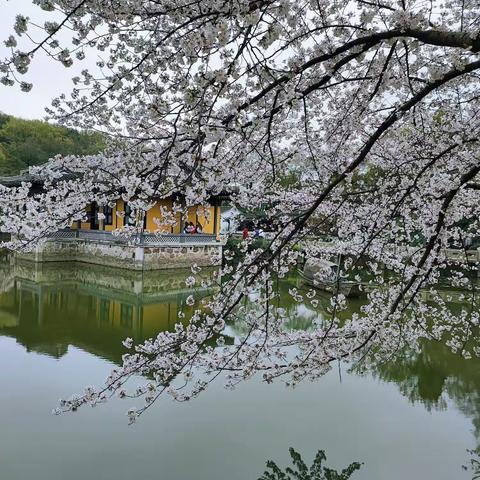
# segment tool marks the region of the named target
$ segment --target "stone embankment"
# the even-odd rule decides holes
[[[216,266],[221,264],[223,244],[211,236],[166,235],[155,237],[143,237],[137,242],[123,240],[96,231],[95,234],[78,236],[72,235],[57,235],[29,252],[17,252],[15,257],[40,263],[49,262],[79,262],[137,270],[156,270],[180,268],[188,268],[196,264],[201,267],[210,266]]]

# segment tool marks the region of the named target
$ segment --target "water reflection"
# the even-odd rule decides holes
[[[198,300],[212,293],[206,289],[186,289],[185,280],[191,273],[187,270],[160,272],[137,272],[107,268],[95,265],[75,264],[69,267],[64,264],[52,264],[12,263],[7,257],[0,264],[0,335],[13,337],[28,350],[58,358],[66,354],[70,344],[103,358],[119,363],[124,350],[121,341],[128,336],[139,342],[156,335],[160,331],[171,330],[179,320],[178,313],[182,310],[185,314],[184,323],[188,321],[195,307],[187,306],[185,300],[192,292]],[[399,352],[394,361],[370,366],[375,376],[385,382],[394,382],[403,395],[413,402],[420,402],[428,409],[445,409],[448,397],[453,399],[464,414],[473,419],[477,436],[480,436],[480,363],[478,359],[467,360],[450,352],[448,348],[437,342],[424,341],[419,349]],[[310,304],[294,302],[288,292],[292,287],[303,288],[295,274],[275,283],[280,294],[276,300],[276,306],[285,309],[288,319],[285,326],[292,329],[311,329],[316,321],[329,317],[329,300],[328,296],[317,295],[320,301],[316,309]],[[227,335],[238,336],[244,333],[244,325],[237,322],[227,328]],[[350,300],[349,309],[340,314],[345,317],[358,310],[363,299]],[[444,293],[457,300],[456,292]],[[203,275],[208,276],[212,271],[205,271]],[[456,300],[453,308],[460,308]]]
[[[366,375],[373,375],[384,382],[394,383],[402,394],[412,403],[421,403],[429,411],[435,410],[439,411],[447,409],[449,400],[455,402],[456,406],[464,415],[472,420],[476,437],[480,445],[480,359],[476,358],[468,360],[453,352],[442,342],[424,340],[416,349],[408,348],[398,352],[388,361],[370,365]],[[330,296],[317,291],[316,298],[320,301],[315,309],[311,304],[294,302],[288,292],[290,288],[297,287],[302,294],[308,289],[298,277],[294,274],[275,284],[280,294],[275,300],[276,306],[286,309],[287,317],[286,328],[307,330],[313,328],[315,323],[330,318]],[[479,308],[477,294],[456,289],[448,289],[444,287],[438,292],[453,313],[458,313],[464,308]],[[359,312],[361,306],[367,301],[365,297],[349,298],[347,309],[336,314],[342,320],[350,317],[352,313]],[[245,334],[246,328],[239,322],[232,328],[235,334]],[[354,366],[351,371],[362,376],[365,368],[363,364],[358,367]],[[431,301],[429,292],[425,291],[421,293],[423,300]],[[341,368],[349,369],[348,364]]]
[[[207,289],[186,289],[185,279],[190,274],[189,270],[161,272],[138,272],[110,269],[99,266],[80,264],[68,267],[55,264],[10,263],[3,262],[0,273],[0,334],[13,337],[28,350],[59,358],[67,353],[70,344],[96,355],[118,363],[125,352],[121,341],[128,336],[139,342],[162,331],[171,329],[179,322],[178,313],[182,310],[185,314],[184,322],[188,322],[194,307],[186,306],[185,299],[192,294],[198,299],[207,296],[212,292]],[[211,271],[205,271],[204,275],[210,275]]]
[[[458,355],[454,354],[444,345],[438,342],[430,341],[424,341],[419,350],[408,349],[398,354],[394,361],[373,366],[373,374],[383,381],[396,383],[401,393],[413,403],[419,402],[423,404],[427,410],[443,410],[447,408],[448,400],[452,400],[465,416],[471,418],[475,431],[476,438],[480,440],[480,363],[478,359],[467,360]]]
[[[368,480],[415,478],[463,478],[460,465],[467,461],[465,448],[475,448],[469,420],[473,422],[476,438],[480,437],[480,360],[464,360],[438,343],[424,342],[419,350],[406,350],[388,364],[371,365],[375,376],[344,373],[341,385],[336,370],[315,384],[302,384],[294,392],[277,385],[265,386],[253,381],[234,392],[225,392],[217,383],[192,405],[179,407],[164,403],[151,413],[151,420],[123,434],[134,439],[136,462],[132,460],[130,448],[121,435],[111,434],[124,427],[121,415],[130,405],[115,405],[99,413],[88,410],[75,416],[52,420],[49,413],[57,398],[71,393],[88,382],[101,382],[110,369],[98,356],[119,364],[124,350],[120,342],[128,335],[138,341],[174,326],[180,310],[186,311],[186,322],[193,310],[184,302],[191,292],[184,283],[189,271],[132,272],[87,265],[54,265],[12,264],[6,259],[0,262],[0,343],[3,339],[2,364],[10,366],[1,371],[0,403],[2,407],[0,449],[7,461],[7,467],[0,459],[0,477],[10,479],[111,478],[113,464],[115,478],[153,478],[160,458],[166,471],[162,478],[180,480],[187,478],[224,478],[227,468],[232,479],[256,478],[266,457],[287,463],[288,459],[274,457],[294,442],[310,460],[317,445],[324,446],[332,457],[332,466],[341,467],[358,458],[366,463],[353,477]],[[317,309],[310,304],[293,302],[287,292],[291,288],[302,288],[293,274],[276,284],[280,294],[277,304],[288,312],[287,328],[313,329],[313,323],[328,316],[329,299],[320,295]],[[25,445],[37,455],[31,464],[18,457]],[[69,446],[71,432],[83,440],[75,450]],[[350,302],[350,309],[341,315],[348,316],[361,305],[362,299]],[[231,337],[242,333],[242,324],[229,325]],[[92,454],[93,437],[100,438],[95,446],[102,455]],[[198,289],[197,298],[208,298],[211,292]],[[54,472],[56,461],[64,463],[65,470]],[[208,456],[213,451],[220,451],[214,462]],[[205,475],[194,477],[201,464]],[[196,461],[184,462],[188,455]],[[25,350],[42,354],[27,355]]]

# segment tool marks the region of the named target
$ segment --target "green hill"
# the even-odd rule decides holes
[[[44,163],[50,158],[58,154],[64,155],[73,154],[81,155],[97,153],[105,147],[105,139],[100,133],[83,132],[37,120],[25,120],[0,113],[0,175],[14,175],[30,166]]]

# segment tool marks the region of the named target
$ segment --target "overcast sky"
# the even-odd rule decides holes
[[[43,119],[46,114],[44,108],[50,105],[52,99],[62,93],[70,93],[72,86],[71,79],[78,71],[88,66],[83,62],[74,67],[66,68],[42,54],[36,56],[27,74],[18,77],[33,84],[34,88],[28,93],[21,92],[18,86],[8,87],[0,84],[0,112],[30,119]],[[5,47],[3,42],[13,31],[15,16],[20,13],[30,17],[31,21],[42,24],[46,19],[53,20],[55,15],[44,12],[30,0],[0,0],[0,56],[3,60],[9,54],[9,50]],[[22,50],[26,50],[32,43],[18,44]],[[31,33],[40,38],[40,30],[32,28]]]

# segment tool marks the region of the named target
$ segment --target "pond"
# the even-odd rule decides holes
[[[289,463],[288,447],[295,447],[309,465],[318,448],[326,451],[329,466],[340,468],[356,460],[365,464],[351,479],[366,480],[403,480],[407,478],[445,480],[472,478],[472,473],[461,468],[471,459],[468,450],[478,448],[480,429],[480,360],[463,360],[436,343],[424,343],[419,352],[406,351],[391,363],[377,366],[372,373],[359,375],[341,364],[316,383],[304,383],[292,390],[279,384],[265,385],[258,379],[243,384],[234,391],[225,390],[220,380],[192,403],[178,404],[165,397],[136,424],[128,427],[125,411],[132,405],[126,400],[117,400],[104,407],[85,408],[73,414],[54,416],[50,413],[59,400],[81,390],[85,385],[100,384],[124,352],[121,342],[127,335],[139,341],[176,324],[178,311],[189,309],[184,302],[190,293],[183,283],[189,272],[178,271],[137,273],[79,264],[74,266],[17,264],[6,259],[0,266],[0,478],[5,480],[154,479],[177,480],[243,480],[256,479],[263,473],[266,460],[272,459],[282,466]],[[322,315],[322,306],[316,311],[302,304],[288,304],[292,328],[308,328],[317,315]],[[299,283],[294,275],[278,285],[283,290]],[[241,325],[229,325],[228,332],[233,338],[241,329]],[[210,295],[207,290],[197,295]]]

